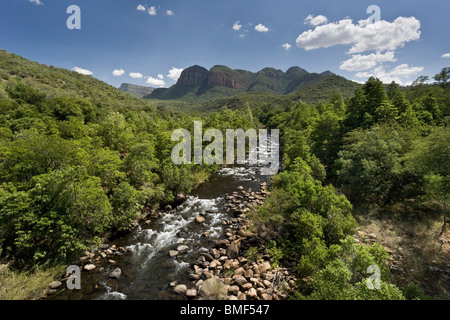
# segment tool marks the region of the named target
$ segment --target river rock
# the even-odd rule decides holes
[[[222,248],[227,246],[228,242],[226,239],[222,239],[224,240],[220,240],[216,241],[215,246],[219,248]]]
[[[174,257],[178,255],[180,253],[178,251],[174,250],[169,250],[169,255],[170,257]]]
[[[247,290],[251,289],[253,287],[251,283],[246,283],[242,285],[242,290],[246,291]]]
[[[227,255],[228,257],[233,259],[237,258],[239,254],[240,244],[240,240],[235,240],[228,246],[227,251]]]
[[[247,280],[242,276],[238,276],[234,278],[234,283],[238,285],[239,286],[243,286],[246,282],[247,284]]]
[[[263,262],[263,263],[259,265],[258,269],[260,274],[262,274],[271,269],[270,263],[268,262]]]
[[[248,290],[246,295],[248,295],[246,296],[250,299],[257,299],[258,295],[257,297],[257,291],[253,288],[252,288]]]
[[[249,279],[253,277],[253,271],[250,269],[246,270],[244,273],[244,278],[245,276],[248,280]]]
[[[88,264],[84,266],[84,270],[89,271],[95,270],[96,269],[96,265],[92,264]]]
[[[205,217],[201,216],[196,216],[195,218],[197,223],[201,224],[205,222]]]
[[[238,294],[240,289],[239,288],[237,285],[232,285],[234,286],[230,286],[228,290],[228,293],[232,295],[236,295]]]
[[[115,268],[109,275],[109,277],[113,279],[117,279],[118,280],[121,276],[122,272],[120,268]]]
[[[187,290],[186,291],[186,296],[189,298],[194,298],[196,297],[198,292],[197,291],[196,289],[189,289]]]
[[[189,249],[189,247],[185,245],[181,245],[177,247],[177,251],[181,254],[186,253]]]
[[[175,293],[180,294],[184,294],[187,290],[187,289],[186,285],[182,284],[175,286],[174,291]]]
[[[54,281],[49,285],[50,289],[52,289],[53,290],[59,288],[61,285],[62,287],[62,282],[58,281]]]
[[[244,268],[240,267],[241,268],[237,268],[234,272],[235,277],[236,276],[240,276],[244,274],[245,272]]]
[[[262,293],[261,297],[263,301],[264,300],[272,300],[272,296],[271,295],[266,293]]]

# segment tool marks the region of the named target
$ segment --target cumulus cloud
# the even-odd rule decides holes
[[[129,73],[129,75],[131,78],[138,79],[143,78],[143,75],[141,73],[137,72],[131,72],[133,73]]]
[[[113,69],[112,75],[115,76],[123,76],[121,75],[125,74],[125,70],[123,69],[115,69],[114,71]]]
[[[393,81],[401,85],[406,85],[411,83],[412,81],[404,80],[405,78],[408,79],[413,76],[416,75],[424,70],[424,67],[411,67],[407,64],[400,64],[390,71],[386,71],[384,66],[377,67],[370,71],[366,72],[358,72],[355,77],[362,78],[368,78],[372,76],[377,78],[381,80],[381,81],[385,83],[389,83]]]
[[[93,75],[93,72],[89,70],[77,67],[75,67],[71,70],[74,71],[83,75]]]
[[[305,20],[305,24],[309,24],[313,26],[317,26],[321,24],[327,23],[328,21],[327,17],[322,15],[317,15],[319,16],[314,17],[314,15],[309,15]]]
[[[407,18],[403,17],[399,17],[391,23],[383,20],[373,23],[368,23],[368,20],[361,20],[355,25],[351,19],[346,19],[333,23],[317,26],[315,29],[306,31],[299,35],[296,41],[297,46],[306,50],[311,50],[319,48],[325,48],[337,45],[352,45],[348,53],[361,53],[367,51],[379,50],[383,51],[387,50],[392,51],[404,46],[409,41],[420,39],[420,21],[413,17]]]
[[[148,14],[153,16],[156,15],[157,15],[156,8],[155,6],[151,6],[150,8],[149,6],[148,13]]]
[[[160,78],[160,80],[164,79],[164,76],[162,74],[158,74],[157,76],[159,80]]]
[[[165,82],[163,80],[154,78],[152,77],[148,77],[148,79],[146,81],[147,84],[154,86],[164,87],[165,86]]]
[[[242,28],[242,26],[238,20],[237,22],[235,22],[233,26],[233,30],[238,31]]]
[[[138,11],[144,11],[145,13],[146,9],[143,5],[139,4],[137,8]]]
[[[367,55],[353,55],[351,59],[345,61],[341,64],[339,68],[346,71],[361,71],[370,69],[376,67],[379,63],[388,62],[394,62],[398,60],[395,57],[395,51],[387,51],[385,54],[378,52]]]
[[[259,32],[267,32],[270,30],[267,27],[262,24],[257,24],[259,25],[255,26],[255,30]]]
[[[173,67],[171,68],[173,69],[169,70],[169,75],[168,73],[167,77],[175,81],[177,81],[181,75],[181,74],[183,70],[178,68]]]
[[[286,43],[281,46],[286,50],[288,50],[293,46],[288,43]]]
[[[30,0],[28,1],[37,5],[43,5],[43,3],[39,0]]]
[[[443,58],[450,58],[450,53],[445,53],[447,54],[444,54],[440,57]]]
[[[168,16],[173,16],[174,15],[174,11],[172,10],[167,10],[166,13]]]

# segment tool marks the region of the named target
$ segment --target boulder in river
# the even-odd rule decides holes
[[[110,278],[115,279],[119,279],[121,276],[122,272],[120,268],[115,268],[109,275]]]
[[[170,257],[174,257],[178,255],[180,253],[178,251],[174,250],[169,250],[169,255]]]
[[[186,296],[189,298],[194,298],[196,297],[198,292],[197,293],[197,289],[189,289],[187,290],[186,291]]]
[[[177,247],[177,251],[181,254],[186,253],[189,249],[189,247],[185,245],[181,245]]]
[[[84,270],[89,271],[95,270],[96,269],[96,265],[92,264],[88,264],[84,266]]]
[[[196,218],[195,218],[197,223],[201,224],[205,222],[205,217],[201,216],[196,216]]]
[[[183,294],[185,293],[187,289],[186,285],[182,284],[175,286],[174,291],[175,293],[179,294]]]

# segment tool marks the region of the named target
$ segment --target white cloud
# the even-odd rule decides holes
[[[137,10],[142,11],[146,11],[146,9],[143,5],[139,4],[137,8]]]
[[[167,10],[166,13],[168,16],[173,16],[174,15],[174,11],[172,10]]]
[[[347,71],[361,71],[370,69],[376,67],[379,63],[388,62],[394,62],[398,60],[395,57],[395,51],[388,51],[384,54],[379,52],[366,55],[353,55],[351,59],[344,61],[339,67],[339,69]]]
[[[128,75],[132,78],[137,79],[143,78],[143,75],[142,74],[137,72],[138,73],[131,73]]]
[[[115,69],[114,71],[113,69],[112,75],[115,76],[123,76],[121,75],[125,74],[125,70],[123,69]]]
[[[305,20],[305,24],[309,24],[313,26],[317,26],[321,24],[327,23],[328,21],[327,17],[322,15],[317,15],[319,16],[314,17],[314,15],[309,15]]]
[[[348,53],[358,53],[376,50],[383,51],[387,50],[391,51],[403,46],[410,41],[420,39],[420,21],[413,17],[408,18],[402,17],[398,17],[393,23],[381,20],[370,25],[367,20],[361,20],[355,25],[351,19],[341,20],[335,23],[330,23],[318,26],[315,29],[306,31],[299,35],[296,41],[297,46],[306,50],[330,47],[336,45],[352,45]]]
[[[153,16],[156,15],[157,15],[156,8],[155,6],[151,6],[150,8],[149,6],[148,13],[148,14]]]
[[[174,67],[173,66],[171,70],[169,70],[169,75],[168,73],[167,77],[175,81],[177,81],[181,75],[183,69],[179,69]]]
[[[450,53],[445,53],[447,54],[444,54],[440,57],[443,58],[450,58]]]
[[[93,72],[89,70],[77,67],[75,67],[71,70],[74,71],[83,75],[93,75]]]
[[[289,50],[292,46],[288,43],[283,44],[282,46],[285,50]]]
[[[157,76],[159,80],[160,78],[160,80],[164,79],[164,76],[162,74],[158,74]]]
[[[238,31],[242,28],[242,26],[238,20],[237,22],[235,22],[233,26],[233,30]]]
[[[42,4],[44,3],[39,0],[30,0],[28,1],[37,5],[44,5]]]
[[[152,77],[148,77],[147,81],[145,82],[148,84],[154,86],[164,87],[165,86],[165,82],[164,81],[160,79],[156,79]]]
[[[370,71],[366,72],[358,72],[355,77],[362,78],[368,78],[373,76],[379,79],[384,83],[389,83],[393,81],[401,85],[407,85],[411,83],[410,77],[416,75],[425,69],[422,67],[411,67],[407,64],[401,64],[396,67],[390,71],[385,70],[384,66],[380,66]]]
[[[267,27],[262,24],[257,24],[259,25],[255,26],[255,30],[259,32],[267,32],[270,30]]]

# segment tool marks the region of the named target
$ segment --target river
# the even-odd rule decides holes
[[[140,224],[135,230],[119,239],[112,241],[107,245],[126,248],[127,252],[122,255],[112,257],[115,264],[109,263],[107,258],[95,271],[81,273],[81,289],[68,290],[65,285],[48,298],[58,300],[108,300],[112,299],[149,300],[163,300],[182,299],[183,297],[173,293],[170,283],[175,281],[179,284],[188,284],[192,281],[188,278],[190,266],[202,252],[207,252],[223,234],[222,221],[234,217],[227,210],[225,198],[226,194],[232,194],[240,186],[257,191],[261,183],[268,181],[268,176],[260,176],[258,167],[236,166],[224,167],[190,194],[182,204],[170,211],[166,211],[162,217],[154,220],[149,224]],[[186,253],[173,257],[169,257],[169,250],[176,250],[179,245],[186,245],[189,249]],[[119,280],[109,279],[109,274],[117,267],[121,269],[122,273]],[[203,214],[206,218],[205,222],[201,224],[196,221],[196,217]],[[209,236],[205,237],[203,232],[208,232]]]

